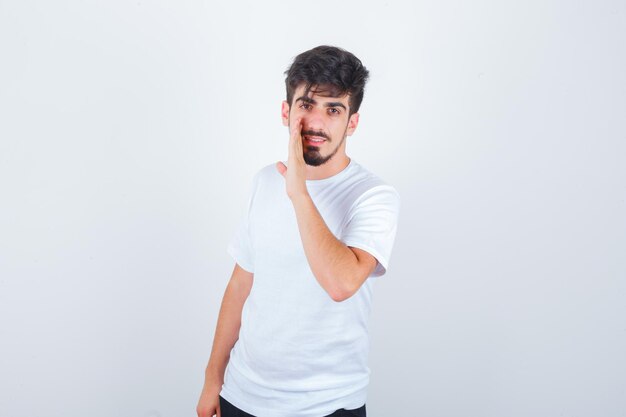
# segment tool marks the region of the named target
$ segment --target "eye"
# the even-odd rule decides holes
[[[310,104],[305,103],[301,105],[300,104],[300,108],[310,107]]]
[[[339,115],[340,113],[340,111],[335,108],[331,108],[329,109],[331,113],[335,115]]]

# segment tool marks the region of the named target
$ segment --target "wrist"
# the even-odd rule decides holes
[[[217,386],[221,387],[222,386],[224,382],[224,378],[220,377],[219,375],[213,374],[207,374],[209,373],[205,374],[205,378],[204,385],[208,387]]]
[[[208,384],[223,384],[224,380],[224,374],[225,372],[215,368],[211,367],[207,367],[205,371],[205,383]]]
[[[305,189],[305,190],[298,192],[289,195],[290,200],[295,204],[296,203],[310,199],[310,194],[309,196],[308,190]]]

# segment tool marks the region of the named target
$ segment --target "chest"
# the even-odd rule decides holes
[[[296,212],[293,204],[285,192],[284,184],[275,184],[258,189],[250,215],[250,233],[256,256],[277,258],[284,262],[294,261],[299,262],[305,257],[300,234]],[[325,224],[333,235],[339,239],[343,228],[346,222],[351,203],[351,199],[344,193],[331,189],[310,189],[309,193]]]

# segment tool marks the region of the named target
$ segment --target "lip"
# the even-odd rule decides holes
[[[309,143],[313,145],[320,145],[326,141],[326,139],[321,137],[313,136],[305,136],[305,140]],[[315,142],[310,139],[322,140],[320,141],[322,142]]]

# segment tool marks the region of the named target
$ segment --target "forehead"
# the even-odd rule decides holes
[[[339,90],[337,87],[330,85],[312,85],[306,96],[306,97],[311,98],[315,98],[316,101],[322,101],[320,102],[329,101],[338,101],[343,103],[348,104],[349,100],[349,94],[345,94],[343,95],[339,94]],[[304,96],[306,85],[303,83],[296,88],[294,95],[294,101]]]

